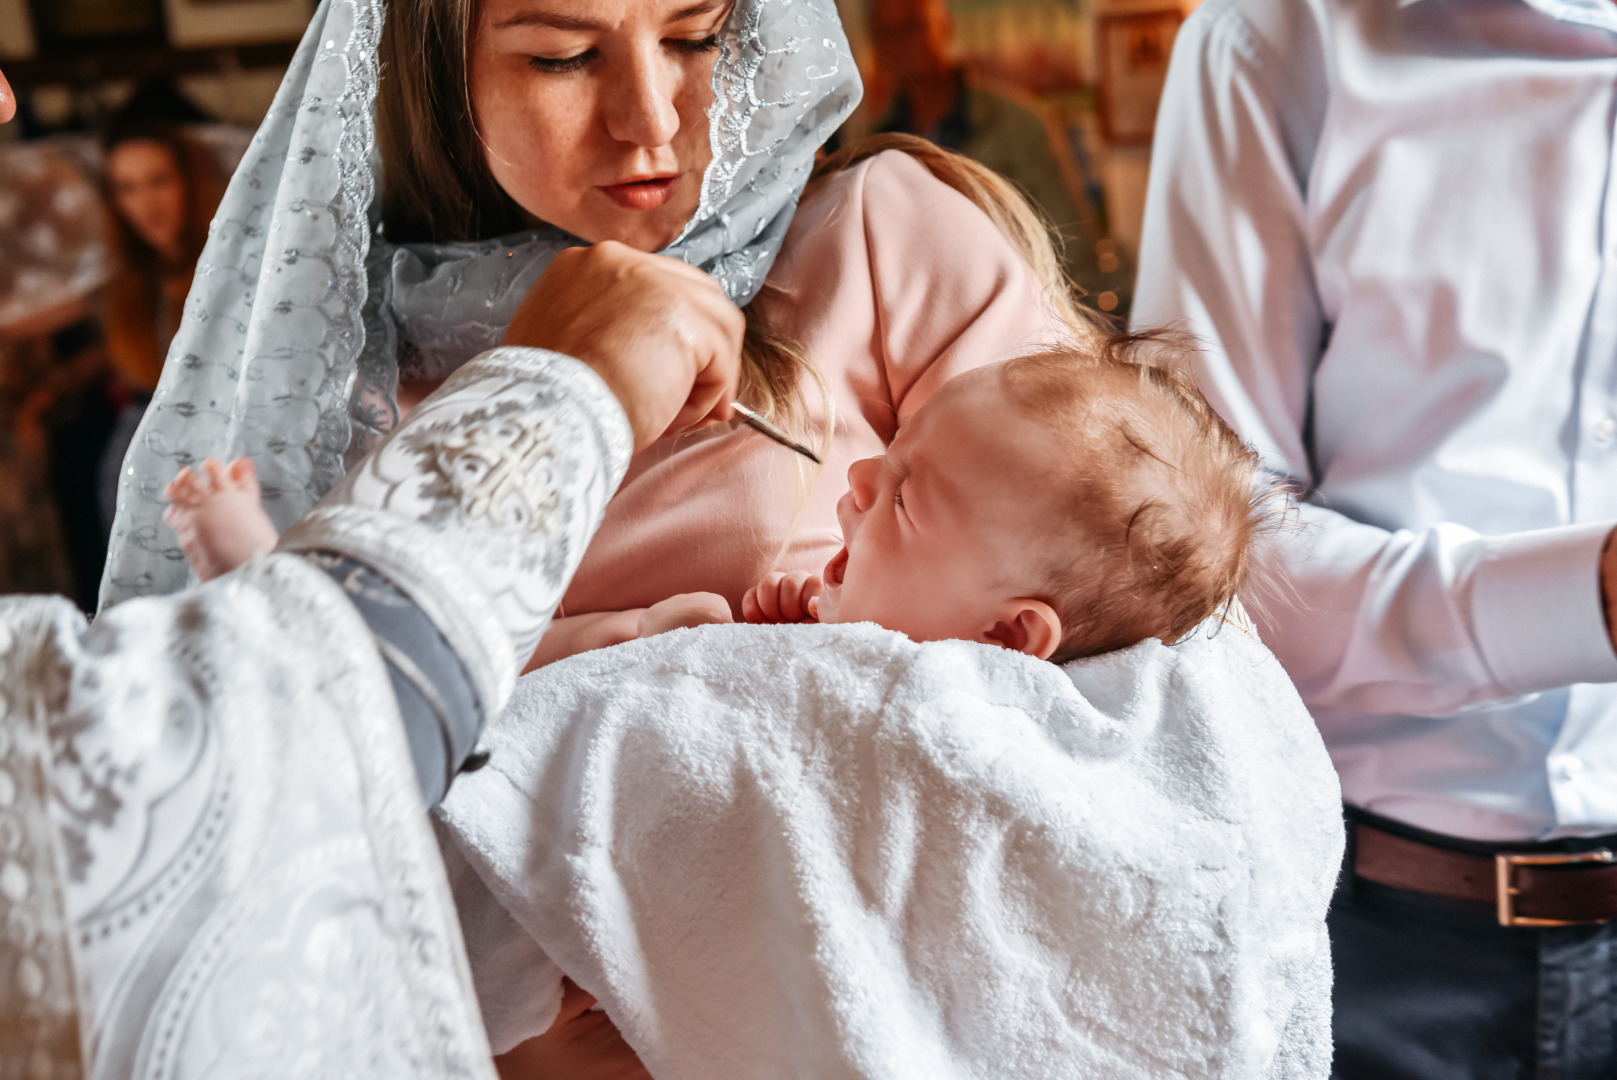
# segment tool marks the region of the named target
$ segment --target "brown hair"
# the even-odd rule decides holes
[[[1152,637],[1171,643],[1231,603],[1251,576],[1255,543],[1275,525],[1276,490],[1263,486],[1257,457],[1210,406],[1187,373],[1194,347],[1185,335],[1162,331],[1107,336],[1093,352],[1053,351],[1007,362],[1002,369],[1008,394],[1063,450],[1056,498],[1079,541],[1051,549],[1045,594],[1062,621],[1063,639],[1051,659],[1057,663],[1124,647]]]
[[[385,236],[394,243],[463,241],[498,236],[526,228],[520,209],[499,185],[487,165],[471,102],[467,64],[478,0],[389,0],[379,47],[382,75],[377,97],[377,138],[382,161],[382,207]]]
[[[164,147],[173,158],[184,184],[187,210],[178,259],[171,264],[139,236],[117,212],[109,177],[106,181],[107,204],[115,210],[107,215],[107,244],[115,269],[105,291],[105,328],[108,352],[119,374],[138,391],[154,390],[163,366],[163,345],[158,324],[165,280],[183,276],[188,284],[206,241],[209,225],[223,195],[223,179],[211,153],[176,127],[160,125],[123,128],[107,143],[107,154],[131,141],[152,141]]]

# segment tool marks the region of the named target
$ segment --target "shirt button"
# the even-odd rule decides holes
[[[1599,421],[1593,426],[1592,433],[1594,439],[1601,444],[1611,443],[1617,436],[1617,419],[1607,417]]]
[[[1576,780],[1584,773],[1585,765],[1580,759],[1568,755],[1559,758],[1556,765],[1556,772],[1561,780],[1570,782]]]

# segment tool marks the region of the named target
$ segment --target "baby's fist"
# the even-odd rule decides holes
[[[743,599],[743,616],[749,623],[781,623],[812,622],[817,620],[818,597],[822,586],[821,577],[804,571],[785,573],[776,571],[769,574],[757,585],[748,590]]]
[[[679,628],[688,628],[708,624],[733,622],[732,614],[727,601],[721,596],[708,592],[694,592],[672,596],[645,609],[640,616],[637,637],[644,638]]]

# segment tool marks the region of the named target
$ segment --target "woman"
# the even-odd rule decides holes
[[[106,141],[106,188],[113,215],[108,234],[116,266],[106,293],[106,327],[108,346],[114,365],[133,391],[148,396],[155,388],[167,346],[179,326],[181,309],[207,236],[207,229],[223,190],[208,151],[192,143],[178,128],[159,124],[131,124],[114,128]]]
[[[115,124],[106,138],[105,187],[110,208],[108,246],[115,270],[106,288],[103,324],[108,352],[124,402],[104,455],[98,489],[106,529],[110,529],[114,513],[119,468],[160,375],[167,349],[180,323],[180,315],[223,188],[211,154],[172,124],[136,120]]]
[[[569,614],[599,621],[681,592],[716,592],[733,606],[766,567],[818,568],[838,543],[833,509],[848,462],[874,454],[945,378],[1067,333],[1078,321],[1060,284],[1048,238],[1008,187],[947,157],[849,152],[832,166],[792,221],[816,149],[856,101],[857,79],[829,0],[739,0],[687,5],[675,0],[394,0],[385,29],[374,0],[327,0],[230,192],[202,264],[198,317],[186,321],[160,391],[128,461],[103,602],[179,587],[184,565],[159,523],[162,489],[182,461],[247,454],[256,460],[270,514],[283,529],[340,477],[345,459],[393,423],[396,380],[416,391],[502,338],[522,344],[518,304],[553,253],[582,240],[664,251],[707,269],[749,313],[741,396],[819,445],[826,469],[805,477],[789,452],[733,424],[657,443],[637,456],[566,599]],[[382,78],[376,104],[382,213],[374,235],[364,227],[377,177],[370,171],[369,109],[379,64],[408,78]],[[495,1036],[500,1051],[549,1021],[531,1016]]]

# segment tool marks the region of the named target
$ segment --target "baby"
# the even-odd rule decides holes
[[[905,424],[885,455],[853,464],[838,510],[845,545],[819,575],[774,572],[745,594],[742,613],[749,622],[873,622],[918,640],[963,639],[992,643],[1060,663],[1155,638],[1171,642],[1229,604],[1247,580],[1254,542],[1269,516],[1256,460],[1184,375],[1191,349],[1171,334],[1111,336],[1092,353],[1068,350],[1039,353],[968,372],[950,381]],[[200,474],[187,469],[170,485],[168,519],[199,578],[215,577],[276,542],[276,533],[261,508],[251,463],[242,459],[226,467],[209,460]],[[530,665],[679,626],[730,621],[729,608],[716,594],[676,595],[648,609],[573,619],[568,633],[547,638]]]
[[[1268,522],[1268,497],[1257,488],[1258,462],[1183,373],[1191,350],[1171,334],[1114,335],[1092,355],[1066,351],[1037,354],[969,372],[950,381],[904,425],[884,456],[856,463],[849,471],[850,488],[837,505],[845,545],[819,575],[772,573],[743,598],[744,617],[753,622],[874,622],[919,641],[954,638],[992,643],[1058,662],[1121,648],[1154,637],[1170,643],[1230,603],[1247,580],[1254,542]]]

